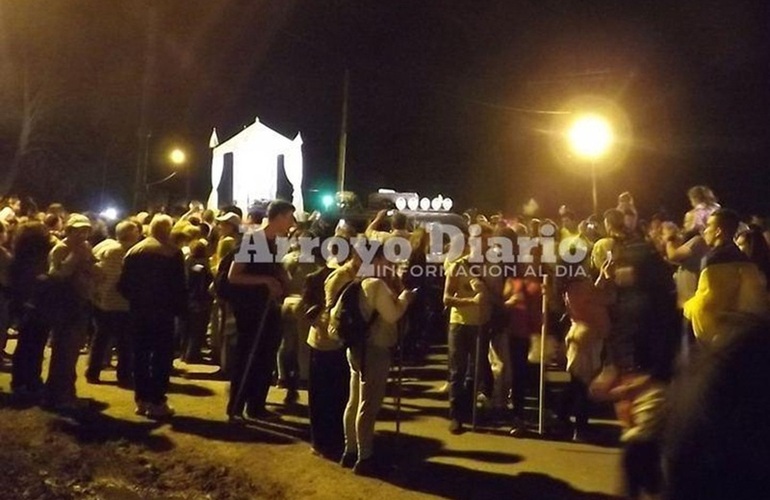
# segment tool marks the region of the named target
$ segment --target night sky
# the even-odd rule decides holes
[[[347,187],[362,194],[383,187],[452,196],[460,209],[471,205],[513,212],[532,195],[551,213],[563,202],[585,214],[590,208],[590,182],[586,166],[556,151],[554,131],[559,125],[576,97],[589,96],[612,101],[626,113],[630,132],[622,137],[622,158],[612,159],[613,169],[598,166],[600,204],[609,208],[620,191],[632,190],[644,215],[664,207],[680,217],[689,185],[708,183],[726,205],[745,211],[770,213],[770,199],[766,192],[770,146],[767,91],[770,83],[770,14],[765,2],[731,1],[447,1],[336,0],[216,1],[30,1],[0,0],[0,169],[8,171],[17,148],[22,119],[24,83],[43,96],[27,154],[12,189],[49,201],[54,197],[83,207],[111,201],[130,207],[138,147],[142,90],[148,99],[146,122],[152,132],[150,180],[168,174],[163,152],[178,143],[190,150],[196,191],[206,193],[210,155],[207,143],[213,126],[223,141],[258,118],[288,136],[303,133],[306,189],[334,190],[344,70],[351,73]],[[173,179],[162,188],[177,197],[184,192],[183,179]]]

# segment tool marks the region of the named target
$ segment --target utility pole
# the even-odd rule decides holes
[[[337,188],[337,192],[343,192],[345,188],[346,160],[347,135],[348,121],[349,82],[349,70],[345,69],[343,92],[342,115],[339,145],[338,167]]]
[[[154,86],[154,74],[156,62],[157,12],[151,0],[147,4],[147,28],[145,50],[145,64],[142,85],[139,126],[137,132],[137,160],[134,189],[134,210],[137,211],[146,209],[147,199],[147,174],[149,159],[150,140],[152,134],[148,121],[148,117],[152,87]]]

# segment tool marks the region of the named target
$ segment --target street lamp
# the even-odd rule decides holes
[[[610,123],[604,118],[598,115],[584,115],[575,120],[569,129],[568,137],[571,148],[575,154],[589,161],[591,168],[593,209],[594,214],[598,214],[598,205],[595,166],[596,162],[608,152],[614,141],[614,135]]]
[[[176,148],[169,153],[169,159],[174,166],[180,167],[186,163],[187,157],[185,152],[182,149]],[[185,196],[187,201],[189,202],[191,197],[191,173],[188,171],[185,176]]]
[[[170,161],[175,165],[183,165],[186,160],[186,156],[185,152],[180,149],[176,148],[171,151],[169,155]]]
[[[166,182],[176,176],[181,166],[185,163],[187,158],[185,152],[179,148],[175,148],[169,152],[168,159],[176,169],[171,173],[165,177],[157,181],[146,183],[146,190],[153,186]],[[189,181],[187,186],[188,194],[189,199]]]

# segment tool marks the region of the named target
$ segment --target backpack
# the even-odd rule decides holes
[[[371,327],[378,315],[376,309],[368,319],[363,316],[360,305],[363,292],[361,280],[354,279],[341,290],[335,304],[331,310],[328,328],[330,336],[339,340],[345,348],[365,345]]]
[[[325,266],[307,275],[304,282],[300,308],[306,319],[311,325],[316,326],[326,305],[325,294],[325,282],[328,276],[332,273],[333,269],[327,266]]]
[[[212,282],[212,275],[210,270],[205,263],[197,262],[188,262],[187,286],[188,302],[196,304],[204,304],[211,301],[211,297],[209,291],[209,287]]]

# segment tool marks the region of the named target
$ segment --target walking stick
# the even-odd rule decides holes
[[[482,326],[479,326],[477,331],[476,340],[476,346],[474,358],[475,358],[474,369],[473,391],[472,398],[472,429],[475,433],[477,426],[477,421],[478,407],[477,402],[479,382],[480,372],[480,362],[482,335]]]
[[[690,320],[683,317],[680,338],[680,357],[679,362],[682,367],[689,365],[690,353],[689,330],[690,324]]]
[[[226,335],[226,326],[228,310],[228,306],[226,302],[222,302],[221,304],[216,304],[219,310],[217,320],[218,336],[218,340],[220,343],[219,357],[218,361],[223,372],[227,377],[228,370],[230,367],[228,353],[227,353],[229,341]]]
[[[401,421],[400,417],[401,409],[401,399],[403,364],[403,322],[400,320],[398,328],[398,336],[399,340],[398,344],[397,367],[396,403],[396,435],[399,436],[400,434]]]
[[[542,297],[542,317],[540,350],[539,397],[538,422],[538,434],[544,435],[544,409],[545,381],[545,346],[547,331],[547,319],[548,309],[547,290],[550,284],[549,276],[547,274],[543,276],[541,295]]]
[[[248,356],[246,365],[241,378],[236,396],[231,405],[228,406],[228,417],[231,419],[236,416],[235,411],[244,401],[246,382],[249,376],[264,329],[268,312],[273,303],[271,298],[265,305],[260,319],[259,326]]]

